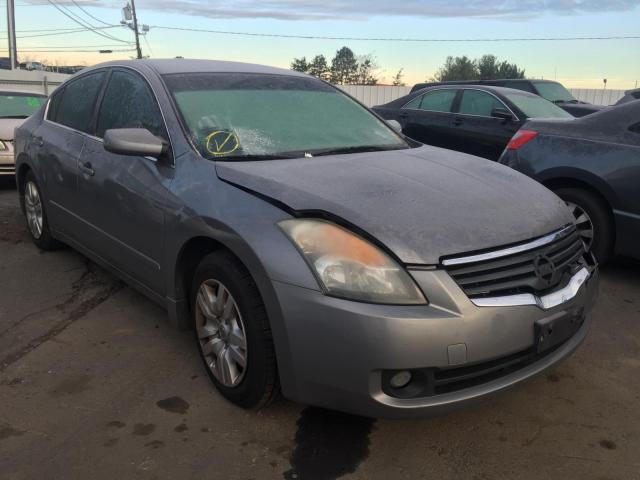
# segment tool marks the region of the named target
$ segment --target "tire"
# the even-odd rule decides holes
[[[243,408],[258,409],[267,405],[275,399],[280,391],[275,353],[267,314],[259,292],[249,272],[233,255],[224,250],[208,254],[200,263],[194,276],[191,295],[191,312],[197,346],[209,377],[217,389],[226,399]],[[214,301],[218,298],[223,299],[222,303],[230,308],[220,308]],[[237,361],[244,351],[245,365]],[[241,331],[244,335],[244,345],[241,339]],[[232,305],[224,301],[231,299]],[[207,308],[202,307],[204,299]]]
[[[40,187],[33,173],[30,170],[25,177],[22,190],[24,195],[21,199],[23,210],[31,238],[35,245],[42,250],[48,251],[57,249],[61,247],[61,243],[56,240],[51,233],[48,220],[45,204]]]
[[[611,257],[613,251],[614,241],[614,225],[610,209],[602,199],[587,190],[576,188],[558,188],[555,193],[570,206],[578,207],[572,209],[579,230],[582,235],[587,228],[584,217],[580,215],[580,208],[587,216],[587,220],[591,222],[592,226],[593,239],[590,245],[587,241],[588,237],[583,235],[583,238],[598,261],[600,265],[604,265]]]

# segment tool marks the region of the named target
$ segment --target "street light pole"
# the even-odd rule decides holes
[[[17,47],[16,43],[15,22],[15,11],[14,0],[7,0],[7,4],[8,40],[8,48],[11,65],[11,69],[14,70],[17,66]]]
[[[131,4],[133,21],[133,28],[135,35],[136,44],[137,58],[142,60],[142,53],[140,44],[138,26],[136,9],[135,4],[135,0],[131,0]]]

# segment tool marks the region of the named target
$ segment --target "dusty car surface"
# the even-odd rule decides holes
[[[35,112],[46,102],[47,96],[32,92],[9,90],[0,90],[0,176],[7,175],[15,176],[14,141],[14,130],[18,126],[29,116]]]
[[[47,250],[62,240],[109,269],[167,309],[172,323],[181,328],[192,328],[208,374],[221,395],[243,407],[263,407],[279,392],[299,402],[371,416],[408,416],[442,411],[504,389],[537,374],[570,354],[587,335],[598,275],[563,202],[543,186],[506,167],[463,154],[417,145],[394,132],[385,122],[331,85],[297,72],[240,63],[180,60],[146,60],[103,64],[83,71],[57,90],[46,107],[17,130],[19,194],[35,244]]]

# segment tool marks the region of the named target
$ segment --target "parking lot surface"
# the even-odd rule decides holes
[[[69,248],[43,254],[31,243],[18,206],[15,185],[0,178],[0,477],[11,479],[52,478],[77,479],[151,478],[208,479],[418,479],[640,479],[640,265],[620,259],[602,271],[601,295],[594,312],[594,327],[582,347],[568,360],[533,381],[476,406],[444,416],[400,421],[365,419],[298,405],[284,400],[260,412],[248,412],[232,406],[215,392],[201,365],[191,333],[170,329],[164,311]]]

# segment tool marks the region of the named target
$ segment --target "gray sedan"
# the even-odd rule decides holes
[[[588,332],[598,273],[563,202],[544,187],[509,168],[467,155],[417,144],[399,135],[380,118],[329,84],[296,72],[240,63],[177,60],[106,63],[83,71],[60,87],[42,110],[17,129],[17,184],[33,241],[42,249],[53,249],[62,242],[77,249],[167,309],[171,321],[177,328],[192,328],[205,368],[219,393],[246,409],[264,406],[282,392],[288,399],[369,416],[407,416],[443,411],[509,387],[540,372],[572,353]]]

